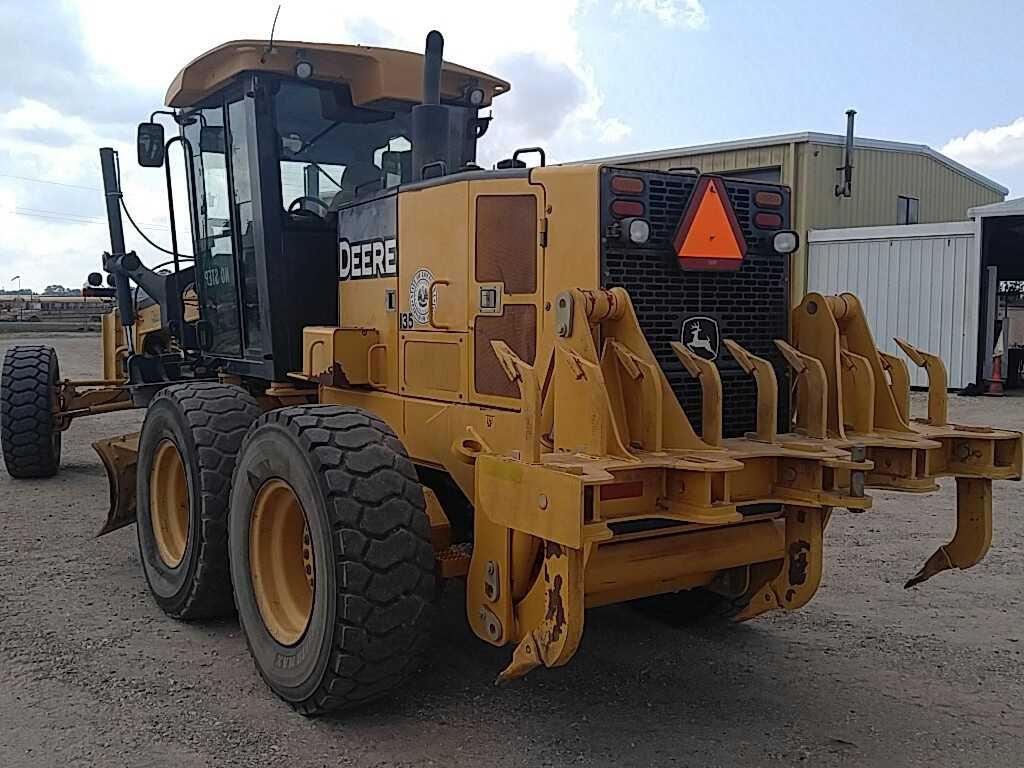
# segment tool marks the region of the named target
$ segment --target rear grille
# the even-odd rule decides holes
[[[741,269],[734,272],[681,271],[669,244],[697,179],[693,177],[643,173],[648,186],[648,216],[652,226],[652,236],[646,247],[627,246],[618,239],[606,238],[603,247],[603,286],[608,287],[623,286],[631,295],[641,328],[694,428],[701,430],[701,386],[690,377],[669,346],[671,341],[680,341],[682,321],[696,315],[707,315],[718,320],[721,337],[735,340],[751,352],[772,362],[779,380],[779,429],[789,428],[789,371],[773,340],[788,338],[789,312],[789,259],[765,247],[768,237],[751,226],[751,187],[727,180],[727,189],[749,249]],[[722,380],[724,401],[723,429],[726,436],[740,436],[756,428],[756,387],[752,376],[746,374],[722,345],[717,363]]]
[[[651,244],[666,244],[671,242],[685,206],[697,181],[695,177],[663,175],[647,177],[648,199],[648,218],[651,224]],[[757,247],[758,240],[751,227],[751,189],[727,185],[727,191],[739,224],[749,247]]]

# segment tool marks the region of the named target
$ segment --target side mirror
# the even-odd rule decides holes
[[[158,123],[142,123],[138,125],[137,138],[137,155],[139,165],[143,167],[160,167],[164,164],[165,154],[164,127]]]

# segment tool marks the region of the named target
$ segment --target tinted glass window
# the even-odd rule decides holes
[[[387,109],[372,109],[354,106],[347,86],[282,81],[275,97],[276,126],[278,135],[282,201],[286,209],[304,196],[316,198],[326,205],[336,207],[357,197],[413,180],[412,157],[411,103],[395,103]],[[470,123],[477,111],[466,108],[450,108],[450,129],[449,170],[456,169],[475,159],[475,137]]]
[[[200,317],[203,322],[205,346],[211,351],[228,355],[239,355],[241,351],[238,312],[238,300],[231,219],[231,207],[227,171],[227,144],[222,107],[199,110],[193,116],[196,120],[184,129],[193,157],[195,177],[196,230],[195,237],[197,283],[200,302]]]
[[[897,213],[897,224],[915,224],[919,223],[919,199],[906,196],[898,196]]]
[[[262,351],[264,342],[256,259],[256,236],[254,224],[252,186],[250,171],[250,122],[249,111],[252,102],[239,100],[228,104],[229,131],[233,188],[233,212],[237,228],[240,251],[239,265],[241,276],[245,344],[247,355],[251,356]]]

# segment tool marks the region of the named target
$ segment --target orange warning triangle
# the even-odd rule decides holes
[[[673,242],[678,257],[684,267],[710,269],[738,269],[746,253],[746,243],[728,198],[724,183],[719,177],[702,176],[698,182],[686,211],[676,232]]]

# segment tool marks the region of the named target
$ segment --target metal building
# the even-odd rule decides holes
[[[808,235],[808,290],[828,294],[851,291],[861,300],[878,347],[892,355],[903,356],[894,340],[896,336],[942,357],[947,369],[949,387],[959,390],[981,381],[979,346],[979,322],[981,318],[983,277],[982,258],[976,220],[899,226],[866,227],[813,230]],[[911,386],[926,387],[927,374],[915,365],[910,367]]]
[[[962,221],[969,208],[1002,201],[1008,189],[925,145],[860,138],[853,139],[853,184],[849,198],[836,191],[842,180],[845,136],[804,132],[604,158],[602,162],[647,169],[696,168],[703,172],[785,183],[793,189],[794,226],[801,235],[801,247],[792,261],[792,296],[795,305],[806,290],[807,236],[809,230]]]

